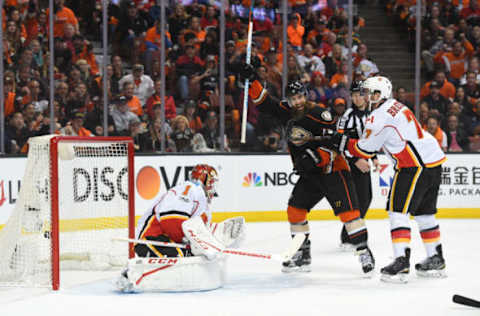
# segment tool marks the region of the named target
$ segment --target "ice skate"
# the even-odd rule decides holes
[[[396,283],[408,283],[408,277],[410,265],[409,261],[410,259],[410,249],[406,247],[405,252],[405,256],[395,258],[395,260],[389,265],[381,269],[381,280],[385,282]]]
[[[373,276],[375,265],[375,260],[371,250],[367,247],[360,250],[357,250],[355,254],[359,256],[359,260],[362,266],[362,269],[365,274],[365,276],[369,277]]]
[[[443,278],[447,277],[445,270],[446,265],[443,257],[442,246],[440,245],[436,246],[437,254],[427,258],[421,262],[415,265],[416,274],[421,277],[432,278]]]
[[[311,245],[310,240],[307,239],[300,248],[291,259],[282,263],[282,272],[288,273],[293,272],[311,272],[311,256],[310,251]]]

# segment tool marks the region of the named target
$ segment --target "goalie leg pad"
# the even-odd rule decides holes
[[[226,274],[226,258],[222,257],[215,260],[208,260],[200,256],[194,256],[192,257],[162,258],[140,258],[130,259],[125,269],[117,281],[116,284],[118,290],[126,293],[148,291],[173,292],[198,291],[213,290],[221,287],[225,284]]]

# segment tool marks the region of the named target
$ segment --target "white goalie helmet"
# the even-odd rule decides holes
[[[385,77],[381,76],[375,76],[367,79],[361,84],[361,88],[368,96],[369,104],[376,103],[384,99],[391,98],[392,94],[392,85],[389,79]],[[376,92],[380,92],[380,96],[379,100],[373,101],[372,102],[371,97]]]

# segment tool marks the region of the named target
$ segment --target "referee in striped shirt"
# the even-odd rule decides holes
[[[367,107],[367,101],[360,91],[360,82],[352,82],[351,91],[352,107],[346,110],[342,117],[338,120],[337,129],[339,132],[348,134],[352,138],[359,138],[363,133],[366,119],[369,114]],[[370,205],[372,198],[372,193],[370,169],[370,165],[367,160],[352,156],[346,149],[345,154],[350,166],[359,202],[361,217],[364,218]],[[341,247],[345,249],[351,248],[351,244],[344,225],[341,234]],[[379,165],[376,155],[372,160],[376,172]]]

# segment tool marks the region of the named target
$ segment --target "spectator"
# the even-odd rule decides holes
[[[149,141],[148,136],[143,129],[141,122],[136,120],[131,120],[129,123],[129,136],[133,139],[134,143],[134,151],[137,152],[143,152],[147,150],[148,145]]]
[[[399,86],[396,90],[396,92],[395,99],[399,102],[405,105],[410,109],[411,109],[413,113],[415,113],[415,109],[413,104],[407,98],[407,93],[405,88],[401,86]]]
[[[287,77],[289,82],[293,80],[298,80],[303,81],[301,82],[305,84],[309,82],[310,82],[311,78],[310,77],[299,65],[295,56],[291,55],[287,57],[287,62],[288,72]]]
[[[325,65],[324,65],[322,60],[317,56],[313,54],[314,52],[313,48],[311,44],[307,43],[304,47],[303,55],[298,55],[297,58],[299,64],[303,69],[306,72],[310,75],[314,72],[319,72],[323,75],[325,75]]]
[[[154,107],[161,106],[161,80],[159,79],[155,81],[154,88],[154,93],[148,99],[146,103],[146,111],[150,118],[150,119],[154,119]],[[165,120],[169,121],[177,116],[177,110],[174,98],[166,93],[165,98],[166,102],[165,103]]]
[[[123,13],[119,20],[114,39],[115,50],[113,51],[120,53],[123,57],[127,57],[131,61],[135,56],[135,40],[140,37],[144,36],[149,27],[148,20],[143,15],[138,12],[137,7],[134,1],[128,1],[126,7],[126,12]]]
[[[144,74],[144,66],[141,64],[134,64],[132,70],[132,74],[126,75],[119,80],[119,86],[124,87],[127,82],[133,83],[134,90],[133,94],[140,100],[141,106],[145,105],[147,100],[154,92],[154,85],[153,81],[149,76]],[[139,115],[141,115],[138,110],[134,111]]]
[[[172,130],[170,137],[175,144],[177,152],[192,152],[193,148],[191,143],[193,136],[193,134],[189,127],[189,123],[187,118],[183,115],[179,115],[173,119],[171,124]]]
[[[480,100],[478,101],[477,101],[473,109],[473,113],[470,117],[469,115],[468,118],[467,125],[468,123],[467,130],[471,130],[471,135],[476,136],[480,135]]]
[[[476,81],[476,74],[473,72],[467,72],[466,75],[466,84],[462,86],[464,90],[466,97],[470,98],[475,99],[475,100],[480,98],[480,86]]]
[[[272,129],[268,134],[259,138],[255,146],[254,151],[259,152],[263,152],[267,153],[272,152],[279,152],[284,151],[283,149],[281,137],[281,131],[277,129]]]
[[[199,57],[195,55],[195,48],[191,45],[187,45],[185,48],[185,54],[179,57],[176,62],[176,67],[178,79],[178,87],[180,95],[181,100],[183,101],[189,98],[190,93],[189,82],[192,77],[196,74],[201,73],[204,69],[204,63]]]
[[[313,102],[326,104],[328,100],[333,97],[333,90],[330,88],[326,79],[320,72],[313,72],[312,75],[311,86],[310,84],[308,99]]]
[[[219,47],[217,37],[215,32],[214,31],[210,31],[205,35],[205,40],[201,43],[199,53],[200,59],[205,60],[207,56],[214,56],[218,55],[219,49]]]
[[[103,99],[100,97],[93,97],[93,105],[94,105],[93,109],[86,114],[85,123],[85,128],[91,131],[97,136],[104,136],[104,120]],[[107,136],[117,136],[117,131],[116,131],[114,119],[109,112],[107,115]]]
[[[127,81],[123,83],[122,95],[126,98],[125,99],[130,111],[134,113],[139,117],[143,116],[143,108],[141,102],[138,97],[134,95],[134,85],[131,81]]]
[[[92,109],[93,105],[90,98],[86,84],[81,82],[76,85],[74,90],[73,90],[71,95],[67,104],[66,111],[67,116],[69,116],[76,112],[80,112],[86,114],[86,112]]]
[[[35,39],[31,41],[29,46],[32,52],[32,54],[34,69],[40,69],[43,67],[44,63],[44,58],[42,48],[39,41]]]
[[[458,126],[458,119],[456,115],[452,114],[447,117],[447,131],[448,151],[453,152],[462,152],[469,151],[469,145],[470,145],[469,141],[468,136],[465,131]]]
[[[200,132],[205,140],[208,148],[218,151],[220,147],[220,143],[223,136],[224,143],[224,147],[226,151],[230,151],[228,143],[227,135],[220,135],[219,132],[218,119],[217,114],[213,111],[209,111],[206,116],[205,125]]]
[[[430,93],[426,97],[422,99],[422,102],[426,102],[428,105],[430,109],[435,109],[439,111],[441,113],[446,113],[446,112],[449,102],[445,97],[440,94],[440,89],[441,85],[438,82],[434,81],[430,84]]]
[[[21,32],[18,26],[14,21],[10,20],[6,22],[6,26],[4,36],[4,46],[5,44],[4,50],[6,51],[7,63],[11,64],[17,61],[19,57],[22,47]]]
[[[54,37],[63,37],[64,33],[64,24],[68,23],[72,24],[75,28],[76,33],[79,33],[79,25],[78,20],[76,16],[73,11],[64,5],[65,0],[55,0],[54,5]],[[49,18],[49,9],[46,10],[47,21],[47,25],[49,25],[48,16]]]
[[[177,41],[182,31],[188,28],[189,21],[190,17],[186,11],[184,6],[178,2],[174,8],[174,12],[170,15],[168,19],[169,25],[169,30],[175,43],[180,44]]]
[[[341,98],[337,98],[333,101],[332,108],[332,113],[335,119],[338,119],[342,117],[345,112],[346,108],[346,103],[345,99]]]
[[[91,75],[95,76],[99,74],[99,70],[98,65],[96,61],[95,56],[93,53],[93,45],[89,41],[85,40],[82,35],[76,34],[73,38],[74,54],[73,52],[72,61],[75,63],[82,59],[83,59],[88,63],[90,67],[90,71]]]
[[[16,103],[15,82],[12,76],[5,76],[4,81],[4,117],[8,117],[9,116],[19,109],[19,105]]]
[[[199,93],[198,98],[201,101],[205,101],[210,102],[210,95],[214,94],[218,95],[218,85],[219,77],[215,56],[213,55],[208,55],[206,61],[205,71],[201,74],[195,75],[191,78],[190,86],[199,89]]]
[[[455,96],[456,89],[454,85],[446,79],[446,77],[445,72],[440,70],[436,72],[433,80],[426,83],[422,88],[420,93],[420,97],[423,98],[429,94],[430,92],[430,84],[434,81],[436,81],[439,85],[440,83],[440,94],[446,98],[447,99],[452,100]]]
[[[139,117],[129,109],[127,102],[127,98],[125,96],[121,96],[118,100],[116,105],[113,109],[111,114],[114,121],[116,131],[120,135],[128,135],[130,122],[134,120],[136,121],[140,121]]]
[[[73,55],[71,50],[67,47],[67,45],[63,40],[62,38],[58,37],[54,39],[54,59],[55,65],[58,69],[58,71],[62,73],[66,73],[71,70],[70,69],[72,63],[72,59]]]
[[[202,129],[203,125],[202,121],[199,115],[198,114],[197,106],[194,100],[189,100],[185,103],[184,107],[184,111],[183,115],[188,119],[189,123],[189,128],[193,131],[191,132],[196,133],[198,132]]]
[[[296,13],[294,13],[290,19],[289,22],[287,29],[288,40],[289,42],[296,51],[301,51],[303,44],[303,39],[302,39],[305,32],[305,29],[301,22],[301,18],[300,14]]]
[[[465,91],[463,87],[461,86],[457,88],[455,97],[454,102],[457,102],[466,113],[467,113],[471,112],[473,107],[472,103],[476,99],[473,99],[465,95]]]
[[[82,112],[73,112],[71,118],[70,122],[64,127],[60,129],[60,134],[62,135],[73,136],[79,136],[83,137],[88,136],[94,136],[91,131],[83,127],[83,126],[85,119],[85,114]]]
[[[11,115],[8,121],[8,125],[6,126],[5,133],[5,137],[8,142],[5,142],[6,150],[7,152],[12,154],[19,153],[22,148],[26,143],[30,135],[30,133],[24,121],[23,116],[21,112],[16,112]]]
[[[215,7],[212,5],[211,5],[207,7],[207,10],[205,16],[202,17],[200,22],[201,28],[206,29],[204,28],[211,27],[216,27],[218,26],[218,22],[217,17],[216,19],[217,13]]]
[[[146,48],[145,53],[145,59],[146,71],[150,76],[152,73],[152,69],[153,59],[160,59],[161,40],[161,36],[160,19],[157,19],[154,26],[147,30],[145,38],[145,44]],[[166,52],[167,55],[169,50],[172,46],[172,41],[170,33],[165,29],[165,36],[164,40]]]
[[[442,57],[442,61],[448,74],[449,81],[455,84],[459,84],[461,77],[465,74],[466,70],[466,66],[469,59],[473,53],[473,48],[472,46],[465,37],[465,34],[461,33],[461,40],[454,42],[453,46],[452,51],[444,53]]]
[[[148,127],[148,131],[147,140],[148,140],[145,144],[145,151],[147,152],[151,151],[155,152],[157,151],[161,151],[161,140],[162,126],[160,117],[151,121]],[[170,137],[171,131],[171,127],[166,123],[164,127],[165,139],[165,152],[176,152],[175,144]]]
[[[346,61],[345,60],[341,62],[340,66],[337,71],[332,77],[329,83],[330,87],[333,89],[341,88],[345,88],[347,86],[348,82],[348,75],[347,71],[348,69],[348,65]]]
[[[333,75],[338,72],[338,68],[339,69],[343,59],[342,54],[342,46],[339,44],[335,44],[332,48],[331,54],[330,54],[324,58],[324,62],[326,69],[326,77],[330,80]]]
[[[427,132],[429,132],[437,141],[444,152],[447,150],[447,136],[443,130],[440,127],[439,121],[437,117],[433,116],[432,116],[428,118],[427,123]]]

